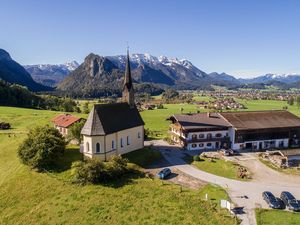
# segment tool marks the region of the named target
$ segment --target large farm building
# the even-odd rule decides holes
[[[234,112],[216,113],[180,114],[171,116],[170,119],[172,123],[169,130],[172,140],[188,150],[201,150],[226,148],[230,148],[236,150],[259,150],[279,148],[278,149],[300,146],[300,118],[287,111],[279,110],[273,111]]]

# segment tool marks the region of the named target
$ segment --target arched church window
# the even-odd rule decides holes
[[[96,145],[96,153],[100,153],[100,144],[98,142]]]

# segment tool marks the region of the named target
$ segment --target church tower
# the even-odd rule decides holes
[[[127,57],[125,73],[124,83],[123,87],[122,98],[123,101],[128,103],[130,106],[130,108],[134,108],[135,104],[134,97],[134,92],[131,75],[130,63],[129,54],[129,50],[127,50]]]

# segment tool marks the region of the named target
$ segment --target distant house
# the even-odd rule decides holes
[[[123,97],[122,102],[118,103],[94,105],[81,132],[83,136],[83,142],[81,146],[81,151],[85,157],[92,158],[96,158],[105,161],[114,155],[121,154],[121,155],[144,147],[144,123],[139,113],[134,101],[134,91],[131,76],[129,54],[127,51],[127,58],[123,91]]]
[[[300,143],[300,118],[287,111],[278,110],[274,111],[234,112],[198,114],[174,115],[169,119],[173,122],[170,126],[170,132],[172,140],[189,150],[210,149],[231,148],[235,150],[259,150],[279,148],[278,149],[293,147],[299,147]]]
[[[64,136],[66,136],[68,134],[68,130],[70,126],[77,122],[81,121],[83,119],[74,116],[70,114],[60,114],[62,115],[58,115],[51,120],[54,125],[55,128],[59,130],[60,133]]]

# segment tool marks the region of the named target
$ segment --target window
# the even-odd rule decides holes
[[[219,137],[217,138],[222,137],[222,134],[221,133],[217,133],[216,135],[215,133],[215,137]]]
[[[212,143],[207,143],[206,145],[207,147],[211,147],[212,145]]]
[[[90,143],[86,142],[86,152],[89,152],[89,144]]]
[[[194,133],[192,136],[192,139],[196,139],[197,137],[196,133],[195,135]]]
[[[196,148],[198,146],[196,144],[192,144],[192,148]]]
[[[115,143],[113,139],[112,142],[112,149],[115,149]]]
[[[204,144],[203,143],[199,143],[199,147],[204,147]]]
[[[212,134],[210,133],[207,134],[207,139],[208,139],[212,138]]]
[[[128,135],[127,138],[127,145],[130,145],[130,139]]]
[[[123,142],[123,138],[120,139],[120,145],[122,149],[124,146]]]
[[[204,138],[206,136],[203,134],[199,134],[198,138],[199,137],[200,138]]]
[[[100,144],[98,142],[96,145],[96,153],[100,153]]]
[[[138,132],[138,138],[141,138],[141,134],[142,133]]]

